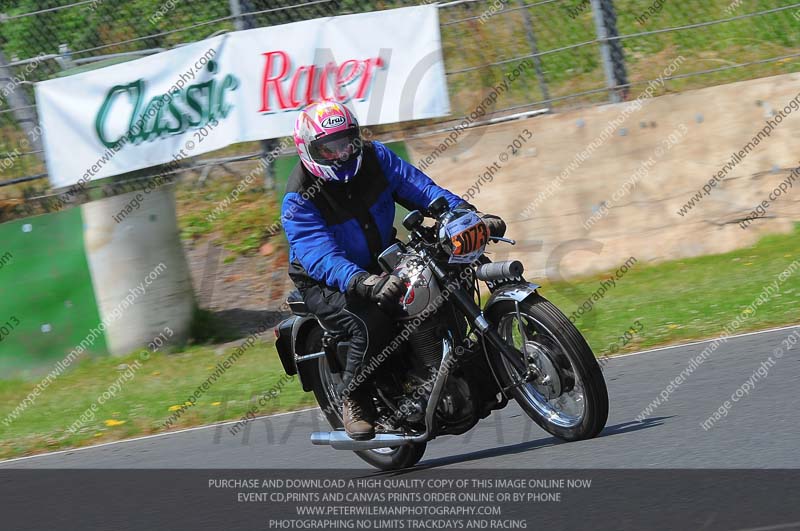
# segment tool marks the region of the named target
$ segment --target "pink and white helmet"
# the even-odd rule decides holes
[[[310,173],[325,180],[347,182],[359,171],[362,159],[362,141],[358,122],[354,115],[345,105],[332,101],[322,101],[309,105],[300,111],[295,124],[294,139],[297,150],[302,163]]]

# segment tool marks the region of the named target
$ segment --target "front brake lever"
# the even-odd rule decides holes
[[[512,245],[513,245],[517,244],[515,240],[503,237],[493,236],[489,236],[489,240],[497,242],[501,242],[508,243]]]

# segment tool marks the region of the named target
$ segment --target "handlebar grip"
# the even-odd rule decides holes
[[[476,277],[480,280],[488,282],[494,282],[500,280],[520,277],[524,271],[524,266],[519,260],[510,260],[508,261],[497,262],[481,265],[475,270]]]

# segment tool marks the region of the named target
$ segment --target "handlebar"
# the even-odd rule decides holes
[[[508,243],[512,245],[516,245],[516,240],[515,240],[508,238],[496,236],[491,236],[490,235],[489,240],[496,242],[501,242]]]
[[[515,278],[520,277],[524,271],[524,266],[519,260],[510,260],[508,261],[496,262],[481,265],[476,268],[475,274],[478,279],[487,282],[494,282],[500,280]]]

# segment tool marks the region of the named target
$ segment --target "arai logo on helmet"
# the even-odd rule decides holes
[[[338,115],[333,115],[335,116],[330,116],[326,118],[321,122],[321,126],[326,129],[330,129],[344,125],[345,121],[345,117]]]

